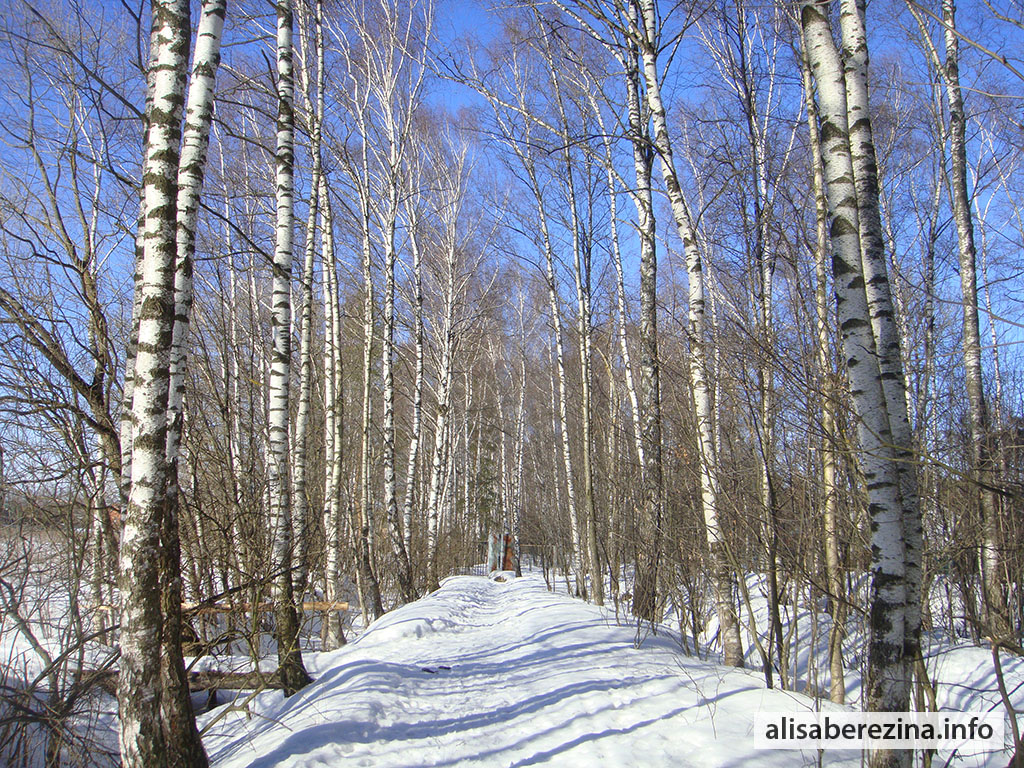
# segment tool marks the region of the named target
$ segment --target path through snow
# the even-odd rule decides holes
[[[317,681],[287,701],[277,692],[264,692],[251,705],[256,717],[232,714],[217,723],[205,740],[217,768],[256,768],[345,765],[360,766],[606,766],[791,766],[815,764],[814,753],[753,750],[752,720],[757,710],[790,711],[812,705],[804,696],[765,689],[758,674],[728,669],[682,655],[668,639],[650,638],[638,649],[633,647],[634,628],[618,626],[599,608],[546,591],[543,581],[534,575],[502,584],[470,576],[449,578],[437,593],[383,616],[352,644],[336,652],[318,655],[312,668]],[[844,753],[826,764],[859,766],[859,755]]]

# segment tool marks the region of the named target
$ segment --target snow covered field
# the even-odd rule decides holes
[[[599,608],[549,592],[538,575],[501,583],[470,576],[450,577],[437,593],[385,615],[345,649],[308,657],[316,682],[287,701],[277,692],[265,692],[250,704],[254,716],[234,712],[216,723],[205,740],[213,762],[220,768],[349,765],[384,766],[704,766],[729,765],[792,766],[817,764],[815,752],[755,751],[751,732],[754,712],[815,708],[814,700],[796,694],[765,689],[760,673],[729,669],[680,654],[678,645],[664,636],[648,637],[639,649],[634,647],[635,628],[618,625]],[[860,765],[860,755],[850,752],[826,756],[825,765]]]

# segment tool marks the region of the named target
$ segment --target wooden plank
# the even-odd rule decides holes
[[[242,603],[231,605],[195,603],[182,603],[182,612],[194,615],[202,615],[228,613],[236,611],[243,612],[270,612],[275,606],[270,601],[253,605],[246,603]],[[305,601],[299,607],[304,611],[348,611],[350,602],[345,601]],[[103,612],[113,612],[117,610],[116,606],[104,605],[95,606],[95,610]]]
[[[190,691],[197,692],[224,689],[243,690],[270,689],[282,689],[283,685],[276,674],[244,673],[209,671],[188,673],[188,680]],[[116,695],[118,670],[82,670],[83,678],[98,685],[112,695]]]

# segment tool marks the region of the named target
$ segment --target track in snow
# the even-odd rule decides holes
[[[817,764],[814,752],[755,751],[751,729],[756,711],[792,711],[813,706],[811,700],[793,693],[766,690],[759,675],[685,657],[666,639],[651,637],[638,649],[633,646],[635,627],[619,626],[599,608],[548,592],[539,577],[529,576],[502,584],[467,575],[448,579],[436,593],[381,617],[357,640],[339,651],[319,655],[310,664],[317,681],[286,701],[279,692],[264,692],[251,704],[255,717],[234,713],[219,721],[205,741],[216,768],[254,768],[324,766],[588,766],[792,766]],[[837,764],[860,765],[859,754],[846,752]]]

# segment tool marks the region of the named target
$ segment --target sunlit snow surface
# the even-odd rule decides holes
[[[765,689],[761,674],[726,668],[684,655],[668,638],[648,637],[635,649],[635,627],[619,625],[600,608],[547,591],[539,575],[498,583],[478,576],[450,577],[435,594],[383,616],[346,649],[309,659],[316,682],[286,701],[279,692],[265,692],[250,703],[251,716],[235,712],[217,721],[204,741],[216,768],[269,768],[273,766],[532,766],[795,766],[816,764],[816,752],[755,751],[752,729],[756,711],[792,711],[815,706],[809,697]],[[860,754],[848,752],[825,756],[826,765],[860,765]]]

